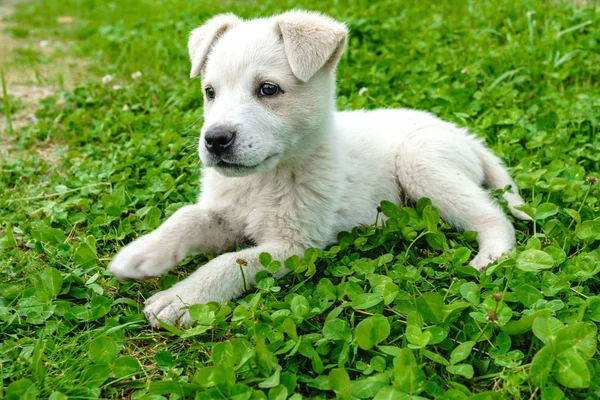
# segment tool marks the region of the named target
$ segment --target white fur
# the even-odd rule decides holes
[[[443,219],[458,229],[477,231],[480,251],[470,264],[481,269],[515,245],[514,227],[482,187],[501,188],[511,184],[513,192],[504,195],[514,216],[524,219],[528,217],[513,207],[523,202],[514,183],[498,159],[475,137],[466,131],[425,112],[401,109],[369,111],[335,112],[335,67],[346,40],[345,26],[319,14],[294,11],[275,17],[242,22],[230,15],[215,17],[190,36],[192,76],[201,70],[203,87],[212,86],[217,98],[205,102],[205,123],[201,132],[199,153],[203,163],[202,190],[198,203],[181,208],[159,228],[122,249],[109,266],[109,271],[121,279],[142,279],[163,274],[188,255],[194,253],[221,253],[183,281],[147,300],[144,312],[153,326],[158,326],[157,319],[183,325],[191,323],[185,305],[236,298],[244,292],[244,283],[237,262],[243,258],[246,280],[251,284],[261,267],[257,256],[266,251],[281,261],[310,247],[323,248],[335,242],[338,232],[375,221],[377,207],[383,199],[402,204],[427,196],[437,206]],[[205,133],[216,126],[225,126],[238,132],[231,152],[220,158],[208,153],[204,144]],[[276,83],[285,92],[272,98],[259,98],[256,93],[261,82]],[[256,247],[234,252],[235,246],[248,239],[254,240]],[[236,168],[219,165],[220,160],[237,164]]]

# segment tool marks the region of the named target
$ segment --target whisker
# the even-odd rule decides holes
[[[192,128],[199,120],[203,118],[203,116],[200,116],[194,120],[191,124],[184,128],[183,128],[178,132],[180,133],[184,133]]]

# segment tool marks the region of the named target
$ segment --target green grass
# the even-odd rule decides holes
[[[598,173],[600,158],[600,31],[596,8],[575,8],[570,1],[352,1],[232,1],[136,0],[117,2],[90,0],[36,0],[18,5],[15,20],[32,41],[47,39],[68,42],[72,56],[88,60],[90,80],[71,91],[62,91],[38,105],[37,124],[12,133],[14,147],[0,158],[0,371],[6,399],[27,398],[215,398],[260,399],[309,398],[452,399],[596,399],[600,397],[600,360],[597,343],[600,318]],[[340,235],[340,245],[285,262],[296,271],[278,282],[265,271],[256,290],[229,304],[193,306],[191,313],[197,324],[189,330],[151,331],[141,313],[143,299],[179,280],[206,261],[204,257],[187,258],[174,273],[145,283],[120,283],[105,272],[106,265],[122,245],[155,228],[179,207],[196,199],[200,166],[195,151],[203,111],[199,82],[188,80],[187,33],[216,12],[233,11],[243,17],[265,16],[296,6],[323,11],[348,23],[352,37],[339,69],[339,109],[407,107],[427,110],[479,133],[507,164],[521,189],[535,223],[516,222],[518,244],[516,250],[481,274],[467,266],[469,257],[477,251],[473,233],[456,233],[440,222],[437,212],[423,199],[415,209],[400,209],[384,202],[382,212],[391,218],[383,227],[358,228]],[[20,68],[36,68],[36,58],[14,54]],[[74,15],[74,24],[57,24],[57,16]],[[111,84],[100,83],[106,73],[116,77]],[[39,156],[47,147],[56,150],[53,157]],[[144,75],[136,81],[129,77],[138,69]]]

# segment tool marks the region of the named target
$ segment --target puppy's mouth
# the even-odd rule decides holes
[[[237,163],[228,162],[223,160],[221,160],[216,163],[217,167],[223,168],[244,169],[251,169],[261,164],[259,164],[253,166],[249,166]]]
[[[277,157],[277,154],[274,154],[267,157],[260,162],[256,164],[252,165],[243,164],[229,161],[221,159],[214,164],[213,165],[218,168],[224,170],[240,172],[247,172],[249,173],[276,157]]]

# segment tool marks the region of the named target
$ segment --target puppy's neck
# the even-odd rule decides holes
[[[335,124],[334,112],[332,110],[331,114],[321,120],[317,127],[310,132],[305,132],[305,135],[297,145],[298,151],[293,154],[288,155],[275,169],[280,173],[286,172],[316,170],[321,172],[333,169],[338,161],[339,155],[344,151],[340,148],[341,144],[337,137],[337,130]]]

